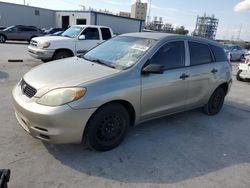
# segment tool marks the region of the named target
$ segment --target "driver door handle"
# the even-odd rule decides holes
[[[214,68],[211,70],[212,71],[210,72],[214,74],[218,72],[218,70]]]
[[[190,76],[184,73],[180,76],[180,79],[184,80]]]

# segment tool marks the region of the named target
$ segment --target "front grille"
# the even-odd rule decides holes
[[[24,95],[25,95],[30,98],[31,98],[36,94],[37,90],[28,84],[22,79],[21,82],[21,89]]]
[[[33,46],[37,47],[37,41],[31,40],[30,43],[31,46]]]

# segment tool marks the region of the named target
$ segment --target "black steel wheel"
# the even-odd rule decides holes
[[[220,87],[216,89],[210,98],[208,103],[206,104],[204,108],[204,112],[209,115],[215,115],[220,112],[221,109],[223,105],[225,96],[226,94],[223,88]]]
[[[72,57],[72,55],[67,51],[62,50],[62,51],[55,52],[54,57],[53,55],[53,60],[64,59],[65,58]]]
[[[116,147],[121,143],[125,136],[130,123],[130,120],[129,115],[127,111],[122,105],[116,103],[112,103],[104,106],[97,110],[93,116],[90,119],[87,125],[85,133],[86,138],[88,143],[90,147],[98,151],[107,151],[112,149]]]

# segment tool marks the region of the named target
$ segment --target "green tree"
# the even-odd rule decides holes
[[[186,35],[190,32],[187,30],[186,30],[184,26],[179,26],[181,27],[177,27],[175,28],[173,33],[182,35]]]

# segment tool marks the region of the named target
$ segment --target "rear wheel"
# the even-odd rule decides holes
[[[236,79],[239,81],[243,81],[243,80],[240,76],[240,75],[242,71],[243,70],[239,70],[236,75]]]
[[[118,146],[122,141],[126,135],[128,127],[129,127],[130,121],[129,115],[127,111],[122,105],[116,103],[112,103],[102,107],[98,110],[95,113],[90,119],[87,125],[85,133],[86,139],[90,147],[98,151],[107,151],[112,149]]]
[[[56,52],[55,53],[53,57],[53,60],[56,60],[70,57],[72,56],[71,53],[70,53],[67,51],[63,51],[65,50]]]
[[[220,87],[216,89],[210,98],[208,103],[204,106],[204,113],[208,114],[209,115],[216,115],[221,109],[223,105],[225,96],[226,94],[223,88]]]
[[[0,35],[0,43],[5,43],[6,39],[4,35]]]

